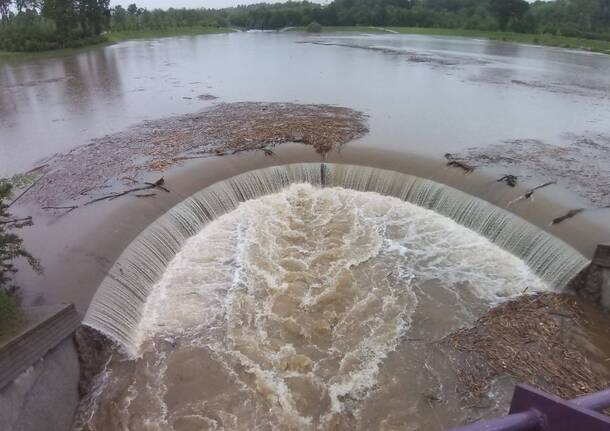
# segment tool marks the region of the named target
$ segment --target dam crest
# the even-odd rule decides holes
[[[440,214],[475,232],[524,261],[538,277],[554,289],[561,289],[590,262],[569,245],[525,220],[488,202],[437,182],[397,172],[364,166],[324,163],[299,163],[271,167],[247,172],[219,182],[196,193],[165,213],[143,231],[123,252],[99,287],[85,316],[84,324],[100,331],[123,347],[128,355],[136,358],[139,354],[140,337],[138,329],[148,297],[170,262],[181,249],[186,241],[213,220],[236,209],[243,202],[279,192],[293,184],[307,183],[317,187],[338,187],[354,191],[371,192],[400,199]]]

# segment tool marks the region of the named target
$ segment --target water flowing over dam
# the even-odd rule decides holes
[[[186,241],[211,222],[237,208],[243,202],[280,192],[295,184],[307,183],[317,189],[334,187],[362,192],[374,192],[384,196],[393,197],[441,215],[477,233],[497,246],[522,260],[532,272],[550,288],[560,289],[588,264],[587,260],[579,253],[563,242],[528,222],[496,206],[447,186],[428,180],[395,172],[360,166],[322,163],[308,163],[279,166],[248,172],[215,184],[190,197],[159,218],[138,236],[119,258],[99,288],[87,312],[84,323],[100,331],[121,345],[130,356],[137,357],[145,337],[142,332],[141,325],[147,302],[155,285],[161,280],[170,263],[183,247]],[[350,247],[365,252],[371,243],[355,241]],[[496,260],[498,274],[502,272],[503,260]],[[210,247],[216,247],[215,242],[209,242]],[[473,242],[473,247],[481,246]]]

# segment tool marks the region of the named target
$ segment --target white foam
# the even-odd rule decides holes
[[[454,296],[459,306],[468,308],[469,297],[476,296],[481,303],[490,305],[520,294],[527,286],[529,292],[549,289],[523,262],[481,236],[434,212],[400,200],[369,192],[359,192],[336,188],[321,189],[305,184],[296,184],[282,192],[243,203],[235,210],[217,219],[188,240],[170,264],[148,299],[138,330],[138,340],[142,343],[161,335],[175,337],[208,347],[230,367],[236,367],[233,372],[254,395],[269,400],[274,421],[304,429],[318,422],[328,422],[348,406],[353,411],[375,386],[381,364],[407,331],[418,302],[416,290],[431,280]],[[296,378],[301,379],[329,400],[329,407],[314,418],[301,412],[299,386],[290,384]]]

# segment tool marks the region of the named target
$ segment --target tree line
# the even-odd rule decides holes
[[[109,5],[110,0],[0,0],[0,49],[12,51],[39,51],[67,47],[74,47],[94,43],[100,40],[100,35],[109,26],[111,13]]]
[[[111,14],[110,29],[114,31],[162,30],[185,27],[229,27],[231,24],[228,19],[227,15],[223,10],[201,9],[177,9],[171,8],[167,10],[156,9],[150,10],[138,7],[134,2],[126,8],[119,5],[112,9]]]
[[[531,33],[546,33],[606,40],[610,40],[610,0],[564,0],[528,2],[524,0],[335,0],[326,6],[301,0],[270,4],[265,3],[214,10],[210,9],[189,9],[147,10],[132,4],[126,8],[119,6],[109,9],[109,0],[0,0],[0,13],[3,23],[0,27],[0,49],[15,49],[28,50],[46,47],[43,41],[48,40],[50,47],[76,44],[99,36],[105,28],[111,31],[140,30],[164,30],[183,27],[237,27],[245,29],[276,29],[292,26],[307,26],[313,22],[328,26],[389,26],[426,27]],[[15,37],[6,39],[3,35],[12,32]],[[21,45],[16,43],[20,34]]]
[[[549,33],[561,35],[609,39],[610,35],[610,0],[564,0],[528,2],[524,0],[336,0],[325,6],[307,2],[288,2],[280,4],[261,4],[224,9],[229,24],[245,28],[274,29],[290,26],[306,26],[313,21],[326,26],[386,26],[427,27],[497,31],[511,31],[527,33]]]

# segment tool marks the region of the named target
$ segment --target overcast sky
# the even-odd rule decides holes
[[[131,3],[135,2],[138,6],[150,9],[158,8],[165,9],[172,7],[177,8],[221,8],[231,6],[236,6],[240,4],[245,4],[260,3],[264,1],[269,3],[274,2],[283,1],[285,0],[111,0],[111,7],[119,4],[126,7]],[[315,0],[316,2],[320,3],[324,2],[321,0]]]

